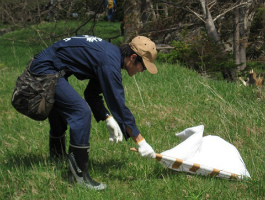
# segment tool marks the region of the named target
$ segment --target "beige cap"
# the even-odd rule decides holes
[[[134,38],[129,44],[132,50],[143,59],[144,64],[147,69],[151,74],[155,74],[158,72],[154,62],[157,56],[157,53],[155,43],[148,38],[143,36],[138,36]]]

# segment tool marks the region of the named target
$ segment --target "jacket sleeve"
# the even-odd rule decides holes
[[[98,74],[99,80],[105,100],[108,107],[111,113],[116,120],[119,124],[122,131],[125,137],[127,140],[130,136],[126,133],[125,126],[126,125],[130,127],[132,131],[132,135],[136,136],[140,133],[136,125],[134,117],[129,109],[125,104],[124,87],[123,89],[122,80],[122,76],[120,70],[113,66],[102,66],[98,68]]]
[[[91,79],[88,84],[84,92],[84,95],[85,99],[90,107],[97,122],[101,121],[100,120],[104,121],[106,119],[106,115],[109,114],[108,110],[105,108],[103,98],[101,94],[102,92],[99,82],[97,79]]]

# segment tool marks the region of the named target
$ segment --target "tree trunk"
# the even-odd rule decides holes
[[[233,51],[236,65],[239,65],[241,62],[240,55],[239,51],[240,53],[240,25],[239,20],[240,22],[239,17],[240,19],[239,12],[239,8],[236,8],[234,12],[234,29],[233,46]]]
[[[141,17],[142,22],[144,23],[150,20],[155,21],[156,21],[156,16],[155,12],[153,8],[153,4],[152,4],[151,0],[142,0],[141,9],[142,16]],[[151,14],[151,18],[150,16]]]
[[[157,2],[156,5],[156,18],[157,20],[160,16],[159,11],[159,6]]]
[[[226,53],[224,45],[220,40],[220,38],[216,28],[210,11],[208,7],[208,3],[207,0],[200,0],[201,5],[203,13],[203,17],[205,24],[207,34],[209,38],[213,40],[216,44],[219,44],[222,48],[222,52],[219,52],[225,55]],[[236,81],[236,74],[234,69],[228,69],[224,68],[222,71],[223,78],[227,80],[234,81]]]
[[[238,66],[238,70],[241,71],[245,69],[246,67],[246,56],[247,38],[246,31],[244,23],[245,20],[244,20],[246,16],[245,17],[245,12],[243,7],[239,8],[239,30],[240,36],[239,51],[240,65]]]
[[[203,17],[205,21],[205,25],[207,34],[209,37],[209,38],[214,39],[212,40],[219,44],[222,44],[220,40],[220,38],[217,31],[213,20],[207,4],[207,0],[200,0],[201,5],[204,17]]]
[[[235,62],[238,66],[238,70],[241,71],[245,69],[246,67],[246,49],[248,41],[248,37],[250,30],[251,24],[256,11],[256,2],[252,0],[248,2],[247,6],[238,8],[236,8],[234,12],[235,18],[234,47]]]
[[[244,70],[246,66],[246,35],[244,25],[245,13],[244,9],[246,8],[239,7],[241,8],[236,8],[234,11],[234,45],[234,50],[233,48],[235,60],[235,64],[238,65],[237,70],[240,71]]]
[[[169,16],[168,12],[168,8],[167,4],[163,4],[163,8],[165,17],[167,18]]]
[[[124,39],[125,43],[127,43],[131,41],[134,37],[138,35],[140,28],[140,22],[141,14],[140,16],[141,1],[139,0],[127,0],[125,4],[124,2],[124,17],[123,21],[124,33]]]

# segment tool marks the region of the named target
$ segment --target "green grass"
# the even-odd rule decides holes
[[[133,113],[141,133],[155,150],[158,153],[176,146],[180,142],[174,134],[192,126],[203,124],[205,128],[204,135],[217,135],[235,145],[239,151],[252,177],[252,180],[232,181],[186,174],[172,171],[164,168],[158,161],[141,158],[138,154],[129,151],[129,147],[136,147],[132,140],[118,144],[113,144],[108,142],[109,135],[104,122],[97,123],[93,119],[91,134],[91,176],[97,180],[107,183],[108,187],[105,191],[91,191],[76,185],[70,185],[67,181],[67,163],[50,161],[48,151],[49,125],[47,121],[39,122],[34,121],[16,112],[10,103],[12,92],[17,76],[21,74],[31,56],[50,43],[47,41],[28,38],[28,34],[36,34],[31,30],[20,30],[0,37],[0,95],[0,199],[158,199],[265,199],[265,182],[264,167],[265,153],[264,149],[265,143],[264,133],[265,127],[265,94],[264,88],[245,87],[238,84],[212,80],[200,76],[196,73],[180,66],[164,63],[157,63],[159,71],[157,75],[152,75],[146,72],[131,78],[123,71],[123,81],[125,89],[126,103]],[[87,82],[70,78],[71,84],[82,94]]]

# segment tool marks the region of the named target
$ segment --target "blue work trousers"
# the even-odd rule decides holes
[[[90,108],[87,103],[77,92],[69,83],[63,76],[58,81],[56,88],[55,95],[55,102],[53,108],[48,117],[50,125],[50,132],[51,136],[58,137],[63,135],[67,129],[68,124],[70,128],[70,144],[76,145],[80,146],[89,145],[89,139],[91,124],[91,112]]]
[[[114,9],[108,9],[108,21],[111,21],[111,19],[114,23],[115,19],[115,13]]]

